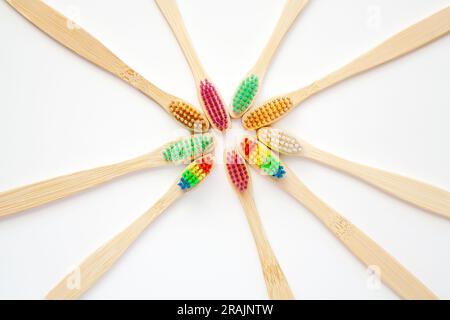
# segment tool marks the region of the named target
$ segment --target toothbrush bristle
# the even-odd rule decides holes
[[[197,134],[177,141],[170,144],[166,146],[162,152],[163,156],[166,161],[176,162],[180,162],[188,160],[192,160],[201,156],[209,151],[214,144],[214,137],[209,132],[204,134]]]
[[[266,174],[279,179],[283,178],[285,176],[286,172],[278,157],[269,149],[264,145],[253,138],[245,137],[241,143],[241,149],[246,160],[252,165],[257,167]]]
[[[230,124],[228,115],[223,102],[214,85],[206,79],[200,83],[200,92],[201,96],[205,109],[209,116],[213,124],[218,130],[223,131],[227,129]]]
[[[286,132],[282,130],[273,128],[262,128],[258,130],[258,139],[270,148],[283,154],[292,154],[300,152],[302,149],[301,145],[297,139]]]
[[[210,153],[198,159],[193,162],[184,170],[180,179],[177,185],[183,190],[188,190],[195,187],[205,179],[209,175],[212,170],[214,162],[214,158]]]
[[[270,101],[248,112],[244,117],[242,122],[244,127],[249,130],[255,130],[265,126],[267,126],[281,117],[289,111],[293,106],[292,100],[288,97],[281,97]]]
[[[235,114],[241,114],[247,110],[251,105],[257,93],[259,85],[259,78],[253,74],[249,76],[244,80],[243,80],[239,87],[234,96],[232,105],[233,109],[232,109]]]
[[[231,181],[234,185],[238,191],[243,192],[247,190],[249,182],[250,176],[249,178],[249,173],[244,159],[234,150],[227,152],[226,157],[226,167],[228,175]]]
[[[203,114],[194,107],[189,104],[179,100],[175,100],[177,101],[172,101],[169,107],[169,110],[176,120],[182,124],[188,127],[193,131],[207,131],[209,128],[209,123]]]

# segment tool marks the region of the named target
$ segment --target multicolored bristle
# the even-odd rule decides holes
[[[214,164],[214,160],[213,155],[209,154],[198,159],[193,162],[184,170],[180,179],[178,185],[181,189],[186,191],[192,189],[200,183],[209,175],[212,170]]]
[[[286,172],[278,157],[268,148],[263,144],[259,142],[253,137],[245,137],[242,141],[240,146],[241,148],[242,154],[249,163],[250,164],[259,168],[266,174],[279,179],[283,178],[285,176]]]
[[[188,137],[174,142],[167,145],[162,152],[163,156],[166,161],[176,162],[180,162],[189,160],[193,160],[197,158],[210,151],[214,145],[214,136],[210,133],[203,134],[199,134],[193,135]]]
[[[235,94],[233,100],[232,105],[232,109],[234,114],[239,115],[245,112],[251,105],[258,91],[259,85],[259,78],[253,74],[248,76],[245,80],[243,80]]]
[[[227,173],[231,181],[235,187],[239,192],[243,192],[247,190],[249,184],[250,178],[247,166],[244,159],[236,150],[226,151],[225,164],[227,171]]]
[[[281,97],[270,101],[252,110],[245,114],[242,120],[243,126],[248,130],[256,130],[262,127],[270,125],[273,122],[280,118],[288,112],[294,106],[292,100],[288,97]]]
[[[217,129],[221,131],[225,131],[230,126],[230,122],[228,113],[222,100],[214,85],[206,79],[200,82],[200,92],[204,107],[212,123]]]
[[[286,155],[293,154],[300,152],[302,149],[300,142],[296,138],[284,131],[280,129],[266,127],[268,128],[262,128],[258,130],[257,134],[259,141],[260,141],[273,150],[274,150]]]
[[[170,102],[172,103],[169,106],[169,110],[176,120],[193,131],[201,131],[206,132],[209,128],[209,122],[201,112],[191,105],[180,100]]]

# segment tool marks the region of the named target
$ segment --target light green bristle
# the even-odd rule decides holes
[[[210,135],[203,135],[199,136],[193,136],[169,145],[164,149],[162,153],[165,161],[181,161],[195,158],[203,154],[205,150],[211,146],[213,142],[213,137]]]
[[[242,82],[237,91],[233,99],[233,103],[232,104],[234,113],[239,114],[243,113],[251,104],[258,90],[259,85],[259,81],[258,77],[254,75],[250,75]]]
[[[262,165],[262,169],[267,173],[271,175],[275,174],[280,166],[281,165],[279,161],[271,155],[268,155],[266,159],[264,164]]]
[[[167,151],[166,149],[164,152],[163,150],[163,156],[165,161],[170,161],[170,156],[168,152]]]

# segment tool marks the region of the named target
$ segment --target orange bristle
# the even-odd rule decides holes
[[[209,123],[203,114],[194,107],[189,104],[179,100],[175,100],[170,104],[169,109],[172,114],[177,121],[184,125],[188,127],[193,131],[207,131],[209,128]]]
[[[249,130],[255,130],[268,125],[274,121],[281,117],[289,111],[293,106],[292,100],[288,97],[280,97],[264,104],[248,112],[243,118],[242,122],[244,127]]]

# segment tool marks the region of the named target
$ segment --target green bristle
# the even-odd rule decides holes
[[[280,164],[278,160],[273,157],[272,155],[268,155],[265,160],[264,164],[262,166],[268,174],[272,175],[276,173]]]
[[[237,91],[233,99],[233,113],[239,114],[245,111],[251,104],[258,90],[259,85],[259,81],[258,77],[254,75],[250,75],[242,82]]]
[[[163,156],[166,161],[181,161],[191,159],[202,154],[213,142],[212,136],[208,135],[203,135],[201,136],[195,136],[187,138],[181,141],[176,142],[166,147],[163,151]]]
[[[189,181],[190,177],[190,173],[189,171],[185,171],[184,173],[183,171],[182,177],[187,181]]]
[[[196,186],[200,181],[198,177],[195,174],[188,170],[183,173],[182,176],[190,185],[192,187]]]

